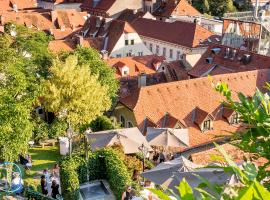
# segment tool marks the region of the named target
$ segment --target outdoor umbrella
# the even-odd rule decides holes
[[[181,129],[161,128],[147,128],[147,132],[146,139],[151,146],[155,146],[172,147],[188,147],[189,145],[189,140],[188,129]]]
[[[139,147],[143,145],[149,150],[147,151],[152,151],[151,147],[148,143],[145,138],[141,133],[138,128],[134,127],[135,128],[120,129],[104,131],[91,133],[87,133],[87,138],[90,143],[92,150],[96,150],[105,147],[115,145],[121,145],[123,148],[125,154],[131,154],[140,152]]]
[[[186,159],[185,157],[181,156],[171,161],[163,162],[161,163],[154,168],[152,169],[142,173],[141,176],[143,176],[145,178],[150,180],[150,181],[156,183],[154,184],[162,185],[168,181],[173,175],[173,173],[180,171],[180,172],[184,172],[193,171],[193,169],[197,168],[202,167],[201,165],[197,165]]]

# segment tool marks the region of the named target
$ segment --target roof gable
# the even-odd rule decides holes
[[[194,121],[197,125],[201,125],[205,120],[210,119],[210,120],[214,120],[214,117],[209,113],[203,110],[198,107],[196,107],[194,111],[195,112],[194,115],[195,115],[194,117]]]

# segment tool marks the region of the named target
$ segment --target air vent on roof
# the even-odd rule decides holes
[[[213,63],[213,58],[212,57],[208,57],[207,59],[206,57],[206,63],[211,64]]]
[[[215,38],[216,41],[219,42],[220,42],[220,39],[219,38]]]
[[[236,49],[234,49],[233,51],[232,49],[231,58],[229,59],[234,60],[236,56]]]
[[[212,51],[211,52],[216,55],[220,53],[221,49],[222,48],[214,48],[210,50]]]
[[[244,54],[242,58],[243,65],[244,64],[249,64],[251,61],[251,55],[247,54]]]
[[[209,39],[207,39],[209,43],[213,42],[210,40],[212,39],[207,38]]]
[[[225,59],[229,58],[230,50],[230,48],[226,48],[225,55],[224,59],[225,57]]]

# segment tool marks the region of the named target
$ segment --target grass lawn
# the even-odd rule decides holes
[[[59,161],[61,157],[59,153],[59,148],[57,147],[46,147],[44,148],[37,147],[29,149],[29,152],[32,158],[32,168],[29,170],[22,170],[23,172],[23,177],[26,185],[27,184],[32,185],[37,187],[40,183],[40,177],[44,169],[48,168],[49,172],[53,167],[55,163],[59,162]]]

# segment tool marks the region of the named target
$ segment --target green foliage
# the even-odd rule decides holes
[[[64,198],[65,199],[70,200],[74,200],[79,199],[79,190],[80,182],[77,169],[78,170],[80,166],[84,166],[85,164],[84,160],[80,157],[78,156],[74,156],[72,157],[65,157],[60,163],[60,172],[61,188],[62,194]]]
[[[90,154],[87,162],[82,158],[78,156],[67,157],[61,161],[60,166],[61,186],[63,193],[64,198],[68,200],[74,200],[78,199],[79,191],[79,185],[82,183],[87,182],[87,172],[89,176],[89,181],[99,179],[106,179],[109,183],[112,190],[117,197],[117,199],[120,199],[122,194],[125,189],[127,185],[131,184],[131,178],[118,150],[115,150],[111,148],[102,149]]]
[[[102,86],[98,81],[96,75],[91,75],[88,65],[79,65],[78,60],[76,56],[68,56],[64,63],[59,60],[60,59],[55,59],[53,65],[50,69],[51,77],[43,83],[43,89],[45,98],[44,102],[45,108],[49,111],[56,113],[57,116],[72,124],[76,129],[81,125],[89,123],[97,117],[101,115],[105,111],[110,108],[111,103],[108,94],[108,89],[106,86]]]
[[[48,139],[48,124],[43,120],[39,117],[35,116],[37,117],[34,117],[33,121],[34,125],[33,134],[33,138],[36,144],[37,143],[38,143],[42,141],[43,140]]]
[[[104,116],[100,116],[95,119],[95,120],[90,123],[91,130],[94,132],[106,130],[111,130],[116,128],[113,123],[111,119],[103,115]]]
[[[145,168],[147,169],[151,169],[155,167],[155,165],[150,161],[146,159],[145,160]],[[137,153],[136,156],[141,162],[143,161],[143,157],[142,153]]]
[[[217,146],[218,149],[224,157],[228,165],[229,166],[221,167],[225,172],[233,172],[236,176],[239,183],[230,184],[226,185],[220,185],[211,183],[206,179],[199,176],[197,177],[201,180],[201,184],[195,189],[199,192],[199,196],[194,195],[192,188],[191,188],[188,183],[184,178],[180,183],[178,189],[182,200],[218,200],[222,199],[227,200],[268,200],[270,196],[270,192],[261,184],[259,182],[256,178],[257,173],[255,166],[251,163],[246,163],[243,165],[243,169],[239,168],[230,158],[228,154],[219,146]],[[158,195],[162,194],[163,196],[167,194],[159,190],[152,190],[152,192]],[[161,199],[166,199],[167,195]],[[174,196],[179,199],[178,195]]]
[[[64,136],[66,133],[67,128],[68,130],[68,124],[64,121],[56,118],[49,126],[49,138],[58,138],[60,136]]]
[[[34,190],[32,189],[34,188],[29,187],[27,189],[26,187],[25,196],[26,197],[29,199],[42,200],[52,200],[54,199],[48,196],[43,195],[40,193]]]
[[[233,3],[233,0],[203,0],[203,2],[200,0],[193,0],[191,4],[201,12],[205,14],[222,17],[224,14],[225,13],[232,12],[236,12],[237,10]]]
[[[228,87],[228,85],[224,83],[218,83],[215,87],[217,91],[221,93],[226,99],[224,105],[234,110],[240,114],[242,122],[246,124],[248,128],[242,133],[236,134],[235,137],[241,141],[238,145],[243,151],[252,153],[259,157],[263,157],[270,161],[270,147],[269,143],[270,139],[270,106],[269,95],[265,94],[258,90],[255,93],[252,97],[239,93],[237,94],[239,101],[234,101],[232,98],[232,93]],[[268,161],[264,166],[259,167],[259,171],[258,180],[262,180],[270,175],[270,171],[264,170],[270,165]],[[267,82],[267,89],[270,90],[270,86]]]
[[[74,52],[62,54],[60,57],[64,59],[69,55],[77,55],[78,57],[78,64],[81,65],[85,65],[89,66],[90,71],[92,75],[97,75],[98,79],[102,86],[107,86],[108,90],[108,94],[111,99],[115,99],[117,96],[117,92],[119,87],[119,83],[117,79],[115,77],[115,73],[113,69],[104,61],[101,58],[99,53],[94,49],[90,48],[78,47]]]
[[[37,59],[46,54],[46,50],[38,49],[42,47],[47,48],[47,41],[44,33],[29,30],[22,26],[12,26],[9,23],[6,28],[17,32],[16,37],[11,36],[8,31],[0,36],[0,111],[1,109],[0,118],[0,160],[12,161],[16,159],[19,153],[28,149],[28,142],[32,135],[32,131],[34,127],[31,114],[32,107],[35,103],[40,93],[40,82],[42,78],[36,75],[47,66],[41,62],[37,63]],[[47,55],[49,60],[49,54]]]

